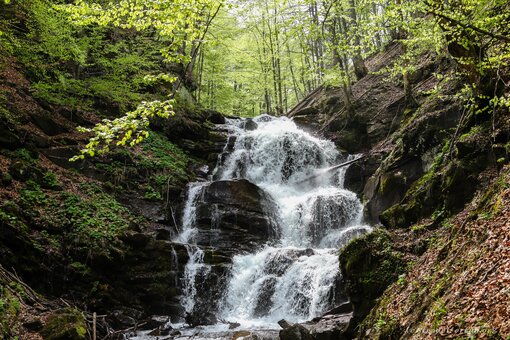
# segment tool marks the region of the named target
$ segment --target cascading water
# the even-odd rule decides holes
[[[203,283],[211,268],[204,260],[204,252],[198,244],[203,233],[220,229],[222,224],[218,211],[218,206],[213,204],[207,207],[211,226],[205,231],[197,226],[198,203],[202,202],[208,186],[219,181],[239,179],[247,180],[262,189],[276,206],[271,217],[278,224],[277,238],[258,245],[257,250],[234,253],[228,275],[223,278],[221,297],[209,304],[216,306],[215,313],[219,320],[241,324],[240,329],[278,329],[276,322],[282,318],[292,322],[301,322],[320,315],[328,309],[346,300],[339,292],[340,278],[338,252],[350,239],[370,231],[370,227],[362,224],[363,207],[355,194],[343,188],[345,168],[334,171],[320,171],[344,161],[333,143],[313,136],[300,129],[288,118],[275,118],[264,115],[250,121],[237,119],[228,120],[228,128],[230,135],[209,182],[198,182],[189,184],[183,215],[182,229],[175,241],[186,244],[189,259],[182,278],[183,295],[181,302],[187,314],[193,313],[198,297],[198,285]]]
[[[290,119],[262,116],[254,120],[258,127],[251,131],[237,130],[236,141],[233,150],[216,174],[220,179],[245,178],[256,184],[270,194],[277,204],[281,237],[276,245],[268,246],[255,253],[235,256],[220,315],[227,320],[249,326],[273,325],[282,318],[295,322],[303,321],[317,316],[340,301],[342,297],[338,296],[336,286],[339,280],[338,249],[352,238],[369,230],[368,226],[361,225],[363,207],[355,194],[342,188],[345,169],[340,169],[336,173],[313,177],[317,170],[329,167],[339,161],[340,156],[333,143],[313,137],[300,129]]]

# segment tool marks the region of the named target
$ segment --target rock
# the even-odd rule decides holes
[[[229,329],[234,329],[240,327],[241,324],[236,322],[230,322],[228,323],[229,325]]]
[[[56,312],[49,317],[46,324],[40,333],[45,340],[85,340],[87,334],[86,321],[82,313],[75,309],[71,308],[66,308]]]
[[[252,131],[257,129],[258,127],[258,125],[253,119],[249,118],[245,120],[243,125],[243,129],[248,131]]]
[[[236,251],[251,249],[270,239],[277,238],[278,230],[274,213],[275,205],[271,198],[261,189],[254,184],[246,180],[225,180],[214,182],[204,187],[201,198],[197,205],[197,224],[201,231],[196,242],[201,245],[213,245],[219,248],[232,249]]]
[[[10,165],[9,170],[9,174],[15,179],[21,181],[33,180],[37,183],[42,183],[44,178],[44,174],[40,169],[26,161],[16,161]]]
[[[341,250],[339,257],[341,271],[346,294],[348,295],[353,307],[353,325],[355,325],[366,317],[371,309],[375,304],[376,299],[380,296],[389,285],[397,280],[399,275],[406,270],[406,262],[401,253],[396,250],[390,235],[386,230],[379,228],[368,234],[354,240]]]
[[[63,133],[69,132],[68,128],[57,122],[48,111],[47,113],[40,114],[32,114],[31,118],[34,124],[38,126],[44,133],[50,136],[54,136]]]
[[[164,325],[165,326],[168,322],[169,321],[168,317],[163,317],[153,316],[144,321],[143,325],[139,326],[138,329],[143,330],[149,330],[159,328],[165,328]],[[172,329],[169,325],[167,329]]]
[[[19,138],[14,131],[12,131],[6,126],[2,123],[0,123],[0,146],[3,148],[11,149],[15,149],[21,146],[21,142]]]
[[[292,324],[287,321],[283,319],[279,321],[278,320],[278,325],[284,329],[286,329],[292,326]]]
[[[129,245],[135,249],[141,249],[145,247],[152,238],[150,237],[152,236],[142,233],[132,232],[134,233],[127,233],[121,236],[122,241]]]
[[[258,317],[263,316],[268,314],[272,306],[271,298],[274,294],[277,281],[276,277],[268,277],[261,285],[260,292],[258,296],[254,310],[254,315]]]
[[[13,178],[11,174],[9,173],[3,173],[1,176],[1,182],[4,187],[6,187],[12,184]]]
[[[329,315],[321,317],[320,320],[314,323],[306,324],[304,325],[309,331],[312,336],[314,340],[337,340],[348,339],[343,334],[347,329],[352,316],[352,314],[345,314],[341,315]]]
[[[189,326],[193,327],[205,325],[213,325],[217,323],[218,321],[216,317],[213,313],[202,310],[201,309],[199,314],[199,312],[187,313],[185,317],[185,321]]]
[[[70,162],[69,159],[79,154],[79,148],[75,146],[65,146],[63,147],[55,147],[41,150],[42,153],[51,161],[57,165],[66,169],[83,169],[86,164],[86,160],[79,160],[74,162]]]
[[[39,319],[38,318],[34,318],[23,323],[23,327],[28,330],[32,332],[37,332],[44,328],[44,323]]]
[[[331,309],[323,314],[323,316],[331,315],[346,314],[350,313],[353,311],[353,307],[351,302],[346,302],[342,304]]]
[[[280,330],[279,335],[279,340],[315,340],[310,333],[307,328],[300,324],[291,324],[283,320],[279,321],[280,326],[284,325],[285,327],[284,329]],[[281,322],[284,321],[284,323]]]
[[[148,333],[147,334],[147,335],[154,336],[166,336],[171,334],[173,330],[172,327],[168,326],[160,326]]]
[[[235,332],[232,336],[232,340],[259,340],[260,338],[255,334],[249,331],[237,331],[239,332]]]
[[[132,317],[126,314],[126,312],[121,310],[115,310],[112,314],[110,318],[110,320],[115,328],[119,328],[119,329],[131,327],[136,325],[137,321]]]
[[[225,124],[226,121],[224,116],[220,112],[213,110],[205,110],[206,114],[207,114],[207,118],[211,123],[216,124]]]

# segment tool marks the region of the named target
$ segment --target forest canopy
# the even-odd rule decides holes
[[[56,0],[4,1],[3,8],[22,7],[28,18],[25,34],[37,36],[41,43],[37,50],[30,46],[19,57],[34,66],[46,57],[56,66],[42,73],[38,69],[36,90],[40,96],[47,96],[70,105],[77,105],[69,94],[81,92],[93,88],[101,95],[113,96],[120,103],[119,112],[94,128],[82,129],[95,134],[82,154],[92,155],[107,151],[112,143],[119,145],[138,143],[146,137],[149,120],[156,116],[167,117],[172,115],[176,97],[183,88],[202,106],[229,114],[251,116],[263,113],[283,115],[314,89],[324,85],[338,87],[348,108],[352,97],[351,84],[369,73],[364,59],[394,41],[404,45],[404,52],[396,63],[384,70],[389,76],[400,80],[405,88],[407,104],[412,107],[415,95],[409,85],[409,78],[415,71],[416,60],[426,51],[434,51],[438,56],[452,59],[456,65],[455,77],[465,77],[467,84],[461,94],[474,111],[490,111],[492,106],[509,106],[509,99],[502,96],[503,88],[509,80],[501,78],[510,58],[510,4],[503,0],[457,0],[448,2],[432,0],[179,0],[168,1],[112,0],[77,0],[72,3]],[[5,50],[22,50],[23,43],[15,17],[10,23],[0,28],[0,38]],[[101,81],[97,82],[96,74],[101,74]]]

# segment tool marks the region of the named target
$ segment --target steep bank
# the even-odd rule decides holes
[[[416,105],[406,104],[402,79],[389,80],[383,68],[393,63],[401,48],[400,44],[390,44],[386,49],[366,60],[370,71],[379,73],[370,74],[354,84],[351,109],[346,106],[339,88],[320,88],[289,113],[291,117],[302,122],[319,122],[317,126],[340,147],[352,152],[363,152],[368,156],[361,165],[349,167],[345,185],[363,196],[367,218],[381,226],[374,233],[353,242],[341,254],[341,266],[348,294],[355,307],[355,318],[347,335],[365,338],[413,338],[433,337],[474,334],[478,337],[508,337],[508,306],[503,274],[509,256],[501,248],[506,244],[504,226],[509,221],[504,202],[508,180],[505,165],[509,163],[510,135],[508,108],[495,109],[490,115],[477,113],[466,108],[458,95],[465,79],[454,77],[455,64],[446,57],[438,58],[432,52],[422,56],[416,72],[410,76]],[[500,259],[497,265],[484,265],[491,257]],[[475,232],[475,224],[480,226],[479,232]]]
[[[116,101],[102,101],[100,110],[56,103],[34,96],[33,83],[26,75],[24,65],[13,56],[3,55],[0,68],[0,88],[2,96],[0,131],[0,168],[2,184],[0,190],[0,249],[2,270],[0,298],[2,302],[0,334],[6,338],[33,333],[49,328],[52,315],[61,315],[65,321],[69,304],[79,309],[71,311],[78,323],[64,321],[60,327],[80,328],[77,338],[83,338],[81,327],[89,328],[83,317],[88,314],[88,322],[92,322],[92,311],[104,316],[98,320],[98,334],[131,327],[153,314],[176,314],[180,307],[180,286],[178,280],[187,259],[187,251],[182,247],[169,241],[177,232],[176,225],[180,223],[177,213],[180,209],[186,184],[204,175],[203,166],[214,167],[217,153],[221,151],[226,138],[223,133],[214,129],[214,124],[224,120],[220,114],[198,108],[183,96],[178,102],[176,115],[168,122],[154,122],[149,139],[134,149],[118,148],[107,156],[69,163],[69,158],[78,153],[88,136],[76,133],[77,125],[90,126],[101,119],[101,110],[114,110]]]

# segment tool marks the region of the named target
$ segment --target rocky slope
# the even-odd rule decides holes
[[[0,248],[2,271],[0,297],[1,304],[0,333],[7,338],[33,331],[41,331],[50,339],[51,327],[52,314],[64,321],[62,325],[80,333],[64,338],[82,338],[83,316],[95,312],[102,316],[99,331],[104,335],[108,328],[121,329],[130,327],[151,314],[179,315],[180,311],[179,296],[179,278],[187,259],[186,249],[182,245],[169,242],[180,221],[179,211],[186,183],[204,175],[204,166],[213,167],[225,141],[225,135],[215,130],[214,124],[225,121],[221,114],[196,108],[193,103],[181,100],[173,120],[154,122],[150,138],[135,149],[117,149],[107,156],[71,163],[68,158],[76,154],[87,136],[76,133],[77,124],[89,126],[99,120],[97,112],[76,110],[65,106],[52,104],[33,97],[30,82],[23,73],[23,66],[14,57],[1,61],[0,90],[5,100],[2,104],[3,118],[0,122],[0,168],[2,184],[0,188]],[[66,309],[78,318],[78,324],[66,321]],[[82,314],[74,307],[87,312]]]
[[[475,114],[466,109],[457,95],[464,80],[454,76],[455,65],[445,57],[439,57],[432,53],[421,56],[417,70],[411,77],[416,104],[406,104],[402,79],[391,79],[384,71],[384,67],[392,64],[402,48],[395,42],[367,60],[367,65],[372,73],[352,85],[351,109],[346,104],[339,89],[323,87],[315,91],[288,114],[296,120],[305,124],[314,122],[324,135],[335,140],[338,146],[352,153],[363,153],[367,156],[360,164],[350,167],[346,176],[346,185],[361,195],[366,205],[366,218],[381,227],[373,233],[354,241],[341,252],[341,267],[349,296],[354,305],[354,317],[346,336],[363,338],[424,338],[439,338],[447,335],[508,338],[508,313],[510,309],[508,294],[504,288],[508,255],[504,250],[506,244],[505,227],[509,218],[504,204],[507,194],[510,130],[508,109],[496,109],[491,115]],[[496,264],[488,264],[490,258],[498,259]]]

